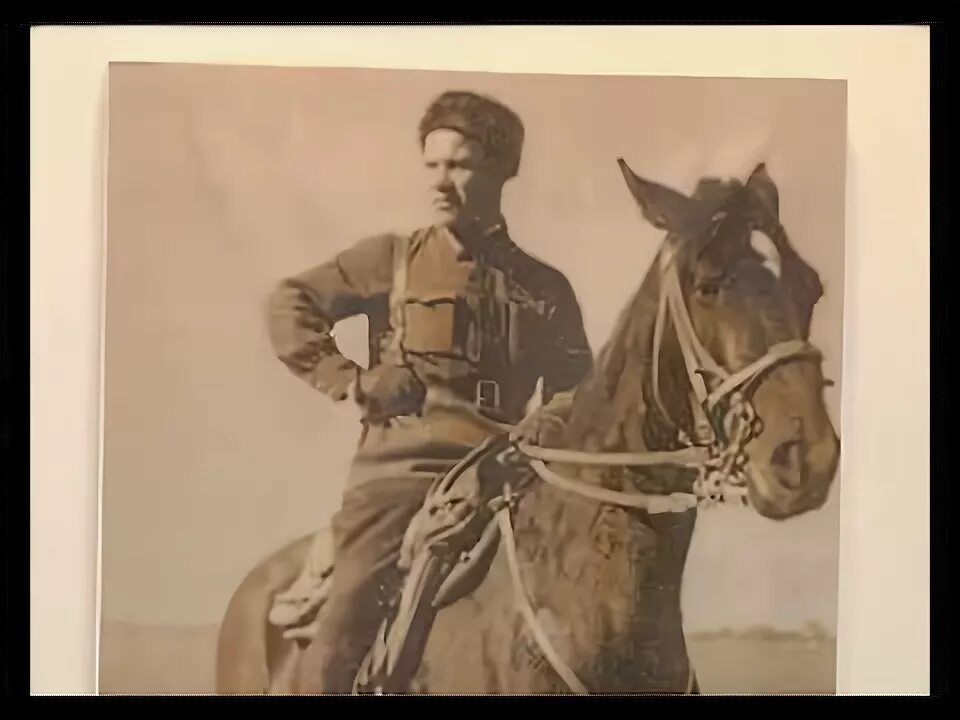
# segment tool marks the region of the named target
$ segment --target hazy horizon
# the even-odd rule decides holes
[[[735,636],[707,637],[689,634],[688,647],[703,693],[805,693],[831,694],[835,692],[835,638],[797,638],[791,639]],[[106,639],[99,675],[99,692],[107,694],[211,694],[215,689],[216,625],[180,628],[154,627],[109,622],[104,624],[103,633]]]

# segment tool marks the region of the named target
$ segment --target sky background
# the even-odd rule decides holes
[[[825,374],[838,382],[826,395],[837,428],[841,390],[844,235],[845,88],[837,81],[602,77],[133,64],[112,66],[110,88],[103,508],[103,614],[106,619],[155,625],[199,625],[218,621],[232,592],[253,564],[292,538],[325,524],[338,502],[359,428],[356,409],[334,403],[290,375],[273,354],[266,333],[264,301],[275,281],[327,259],[365,235],[388,230],[407,231],[429,220],[428,194],[420,169],[416,125],[427,103],[446,88],[491,92],[514,108],[526,124],[526,140],[520,175],[507,186],[503,207],[515,242],[566,273],[578,295],[590,343],[598,351],[657,250],[662,235],[642,220],[615,163],[622,155],[638,174],[689,192],[703,175],[745,177],[763,160],[780,189],[781,218],[798,251],[820,272],[826,291],[814,317],[812,339],[825,352]],[[781,524],[735,508],[700,514],[684,578],[684,616],[689,630],[766,624],[792,628],[816,618],[832,632],[836,628],[839,480],[823,510]],[[342,350],[361,362],[365,358],[363,322],[352,322],[338,329]]]

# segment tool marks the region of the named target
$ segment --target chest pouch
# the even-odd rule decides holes
[[[464,298],[442,298],[429,301],[407,300],[403,306],[403,347],[406,351],[421,354],[434,354],[454,357],[479,362],[481,345],[475,314],[469,303]]]

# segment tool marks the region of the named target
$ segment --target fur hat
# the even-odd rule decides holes
[[[427,135],[437,129],[453,129],[479,142],[484,148],[503,168],[508,178],[515,176],[518,172],[524,136],[524,128],[521,120],[514,112],[501,103],[488,97],[465,91],[448,91],[439,96],[427,109],[419,125],[419,138],[422,149]]]

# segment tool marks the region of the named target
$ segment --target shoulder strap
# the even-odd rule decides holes
[[[402,235],[396,240],[393,247],[393,279],[389,299],[389,311],[390,323],[393,333],[390,345],[390,351],[399,351],[402,345],[404,330],[404,319],[403,306],[405,302],[407,284],[408,268],[412,247],[423,237],[423,230],[417,230],[412,236]]]

